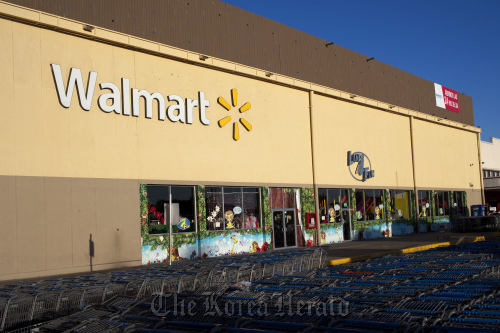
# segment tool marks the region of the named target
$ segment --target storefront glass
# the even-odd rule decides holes
[[[430,200],[431,196],[430,191],[418,191],[418,199],[419,211],[420,217],[429,217],[432,215],[432,211],[433,207],[431,205]]]
[[[211,231],[218,230],[251,229],[259,228],[261,219],[260,216],[260,195],[259,188],[243,187],[205,187],[206,198],[207,230]]]
[[[466,216],[467,212],[465,202],[465,192],[463,191],[456,191],[458,192],[453,192],[453,199],[454,197],[453,203],[454,215],[457,216]]]
[[[400,219],[407,219],[411,218],[411,210],[410,206],[411,198],[411,192],[409,191],[394,190],[390,190],[389,194],[390,196],[389,200],[391,209],[390,213],[393,220]]]
[[[356,211],[357,221],[361,221],[378,220],[384,219],[384,190],[356,190],[355,194],[356,198]]]
[[[436,215],[439,216],[448,216],[450,212],[450,208],[449,203],[450,203],[449,198],[449,192],[441,191],[435,191],[434,196],[435,194],[435,201]]]
[[[173,233],[183,233],[196,232],[195,196],[194,194],[195,188],[192,186],[175,186],[153,185],[147,185],[148,201],[148,208],[149,214],[148,218],[149,226],[149,234],[160,234],[169,232],[169,223],[172,222],[172,229]]]
[[[344,222],[342,215],[342,210],[348,211],[348,190],[344,189],[318,189],[319,202],[320,218],[321,223],[325,223]]]

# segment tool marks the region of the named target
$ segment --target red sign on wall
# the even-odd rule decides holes
[[[458,96],[457,92],[455,91],[435,83],[435,90],[436,104],[437,106],[454,112],[459,113]]]

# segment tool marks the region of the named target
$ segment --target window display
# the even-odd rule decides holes
[[[206,187],[207,230],[213,231],[218,230],[249,229],[260,228],[260,193],[259,188],[243,187]]]
[[[361,190],[357,189],[355,193],[356,201],[356,216],[358,221],[363,221],[378,220],[385,219],[384,196],[384,190]]]
[[[434,196],[435,194],[435,201],[436,215],[439,216],[448,216],[450,207],[449,206],[449,192],[441,191],[435,191]]]
[[[169,223],[172,223],[172,232],[177,233],[196,232],[195,203],[194,186],[175,186],[153,185],[147,185],[148,201],[148,208],[149,214],[148,218],[149,224],[149,234],[160,234],[169,232]]]
[[[407,219],[411,218],[411,210],[410,206],[411,198],[411,191],[391,190],[389,192],[389,198],[391,210],[390,215],[392,219]]]
[[[347,189],[318,189],[319,202],[320,220],[321,223],[325,223],[344,222],[342,215],[342,209],[348,209],[349,202],[348,199],[349,195]]]
[[[430,191],[426,191],[420,190],[422,191],[418,191],[418,199],[419,213],[419,217],[423,218],[431,216],[433,207],[432,208],[430,200],[431,196],[431,192]]]
[[[464,191],[456,191],[458,192],[453,192],[453,201],[452,206],[453,204],[454,214],[457,216],[466,216],[467,214],[467,208],[465,204],[465,195],[466,195]]]

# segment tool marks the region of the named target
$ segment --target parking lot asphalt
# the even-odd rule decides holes
[[[400,251],[413,248],[423,248],[436,246],[453,244],[459,241],[466,242],[482,236],[488,239],[495,237],[499,237],[500,233],[496,232],[455,233],[451,232],[426,232],[428,233],[413,234],[405,236],[388,237],[370,240],[352,241],[346,241],[342,243],[329,245],[326,259],[328,263],[337,260],[341,259],[354,258],[358,257],[358,261],[364,257],[369,256],[377,256],[377,254],[383,255],[389,252]]]

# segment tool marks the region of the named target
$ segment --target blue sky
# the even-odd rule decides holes
[[[490,136],[500,138],[500,0],[350,0],[346,1],[330,0],[222,0],[225,2],[329,41],[386,63],[398,68],[449,88],[472,96],[476,126],[480,126],[482,130],[481,139],[488,142]]]

